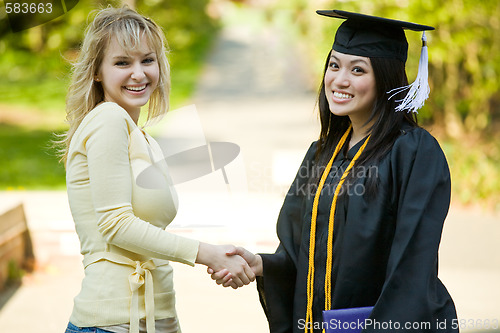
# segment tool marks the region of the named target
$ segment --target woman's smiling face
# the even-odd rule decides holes
[[[136,49],[129,51],[122,48],[114,37],[111,41],[104,53],[103,61],[97,74],[97,79],[101,82],[104,93],[104,101],[116,103],[126,110],[129,114],[136,114],[140,111],[140,107],[144,106],[149,100],[150,96],[157,86],[159,78],[159,69],[156,54],[149,46],[144,35],[140,44]]]
[[[327,70],[324,78],[325,92],[329,105],[330,111],[337,116],[348,116],[353,120],[364,123],[369,119],[376,99],[376,81],[370,59],[366,57],[357,56],[345,54],[332,50]]]

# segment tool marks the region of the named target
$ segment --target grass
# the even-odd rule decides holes
[[[51,145],[54,131],[47,129],[31,129],[27,127],[8,124],[0,123],[0,190],[49,189],[63,189],[65,186],[65,173],[64,166],[58,162],[55,149]]]
[[[45,114],[64,113],[66,88],[68,79],[64,79],[48,78],[43,80],[30,81],[26,80],[20,81],[4,81],[0,83],[0,99],[3,104],[14,105],[18,108],[37,110]]]
[[[25,78],[18,80],[2,80],[0,83],[0,100],[3,105],[13,106],[29,110],[35,110],[44,114],[51,115],[63,115],[60,119],[61,124],[64,120],[65,99],[69,80],[69,72],[64,74],[55,74],[47,73],[46,78],[38,79]],[[202,66],[203,57],[199,56],[190,61],[178,60],[172,64],[172,68],[171,79],[172,87],[170,99],[171,108],[177,108],[181,106],[188,100],[196,86],[196,78],[197,78]]]
[[[65,171],[63,165],[59,163],[51,143],[54,138],[54,133],[62,133],[65,129],[65,97],[69,81],[69,66],[65,64],[44,66],[45,60],[35,56],[18,53],[15,57],[11,54],[11,59],[0,59],[0,74],[4,78],[0,83],[0,190],[65,189]],[[185,105],[195,89],[198,77],[214,36],[209,36],[192,46],[189,51],[170,53],[172,90],[170,97],[171,110]]]
[[[62,133],[64,129],[64,103],[67,84],[67,79],[60,80],[49,78],[36,82],[18,81],[0,83],[0,99],[2,103],[0,107],[0,190],[49,189],[63,189],[65,185],[65,171],[63,165],[58,162],[55,149],[51,145],[55,133]],[[173,67],[172,78],[171,109],[175,109],[183,105],[190,97],[195,87],[196,79],[201,68],[201,62],[193,62],[188,66],[177,69]]]

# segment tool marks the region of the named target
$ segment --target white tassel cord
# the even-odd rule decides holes
[[[424,31],[422,35],[422,46],[417,77],[413,83],[407,86],[396,88],[388,92],[388,94],[392,94],[389,98],[389,100],[401,92],[408,90],[405,98],[401,100],[396,101],[401,103],[395,108],[395,111],[402,111],[407,110],[407,112],[414,112],[418,113],[418,111],[424,104],[430,93],[430,88],[428,82],[428,60],[427,39]]]

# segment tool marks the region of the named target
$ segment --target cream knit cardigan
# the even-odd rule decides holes
[[[176,316],[171,267],[168,260],[194,265],[197,254],[199,242],[172,234],[163,230],[176,216],[177,199],[161,149],[154,139],[138,128],[126,111],[115,103],[107,102],[99,105],[86,116],[73,136],[69,149],[66,178],[69,203],[81,245],[81,252],[84,256],[85,275],[80,292],[74,299],[74,307],[70,320],[74,325],[82,327],[112,325],[130,322],[133,333],[139,318],[145,318],[150,327],[154,320]]]

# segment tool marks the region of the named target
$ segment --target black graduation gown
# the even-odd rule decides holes
[[[374,197],[363,193],[366,177],[361,176],[338,199],[335,217],[333,255],[332,286],[332,309],[368,306],[375,306],[371,316],[373,326],[365,328],[364,332],[457,332],[455,306],[447,290],[438,278],[438,251],[443,225],[450,204],[450,175],[446,159],[437,141],[424,129],[405,126],[389,153],[375,165],[364,170],[377,174],[379,181]],[[310,194],[309,176],[321,177],[313,161],[317,146],[316,141],[309,149],[282,206],[277,223],[277,232],[280,242],[275,254],[262,254],[264,274],[257,281],[261,302],[269,322],[271,333],[294,332],[304,332],[307,298],[307,280],[311,216],[314,193]],[[348,151],[343,150],[335,160],[320,197],[317,220],[314,289],[313,318],[317,325],[321,323],[324,306],[324,281],[326,262],[328,218],[335,188],[343,172],[362,144],[363,140]],[[320,333],[322,329],[314,329],[315,333]]]

